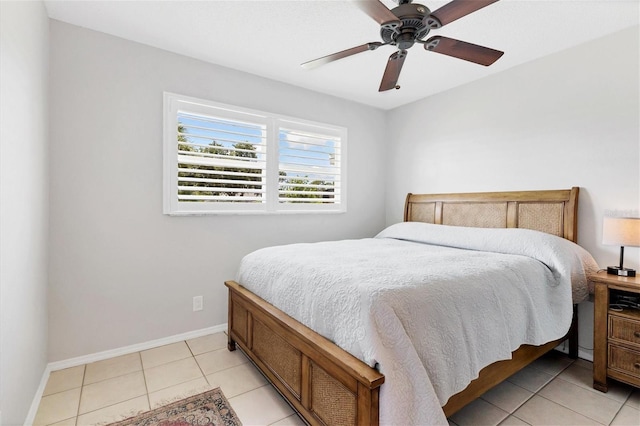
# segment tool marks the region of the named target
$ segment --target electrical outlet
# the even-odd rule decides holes
[[[196,296],[194,297],[193,298],[193,312],[203,310],[203,296]]]

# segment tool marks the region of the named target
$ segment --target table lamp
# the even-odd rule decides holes
[[[620,255],[619,266],[611,266],[607,267],[607,273],[615,275],[633,277],[637,276],[635,269],[623,268],[624,246],[640,246],[640,218],[624,217],[606,217],[605,215],[603,225],[603,244],[608,245],[620,245]]]

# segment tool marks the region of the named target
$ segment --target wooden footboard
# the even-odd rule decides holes
[[[229,289],[228,350],[236,350],[236,343],[243,350],[298,412],[312,425],[379,425],[379,389],[385,380],[383,375],[326,339],[282,312],[234,281],[228,281],[224,283]],[[564,338],[539,346],[524,345],[512,353],[512,359],[494,363],[481,370],[478,377],[463,390],[449,399],[443,410],[448,417],[490,389],[561,343]],[[571,341],[577,341],[577,311],[574,305],[574,320],[569,335]]]
[[[384,376],[326,339],[304,326],[233,281],[226,281],[226,285],[229,289],[229,350],[234,350],[237,344],[252,360],[302,416],[312,425],[378,425],[379,401],[379,388],[384,381]]]

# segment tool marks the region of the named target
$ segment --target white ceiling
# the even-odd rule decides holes
[[[384,109],[391,109],[437,93],[638,24],[640,20],[639,0],[501,0],[429,34],[450,37],[504,51],[505,55],[489,68],[424,50],[420,44],[410,49],[399,80],[402,89],[379,93],[378,89],[388,56],[395,51],[391,45],[365,52],[310,70],[301,69],[300,63],[379,39],[379,25],[349,0],[242,1],[238,0],[196,1],[107,1],[101,0],[72,1],[44,0],[51,18],[163,49],[209,62]],[[448,1],[414,0],[434,11]],[[392,0],[381,0],[388,8],[397,6]],[[593,51],[594,62],[598,60],[598,51]]]

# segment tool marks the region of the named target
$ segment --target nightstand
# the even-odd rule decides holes
[[[627,308],[619,309],[609,305],[622,298],[632,299],[637,297],[640,303],[640,277],[622,277],[607,274],[605,270],[592,275],[588,278],[595,286],[594,329],[594,345],[593,388],[607,393],[608,387],[608,377],[640,388],[640,309]]]

